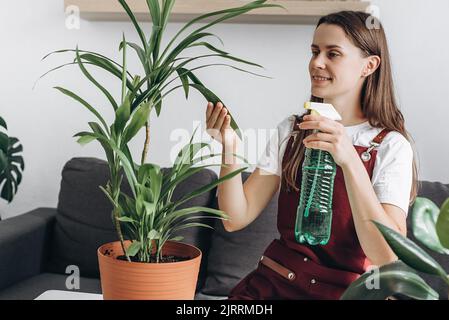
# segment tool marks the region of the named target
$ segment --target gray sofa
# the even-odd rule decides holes
[[[80,288],[71,290],[92,293],[101,293],[96,250],[101,244],[117,240],[110,216],[111,206],[97,186],[106,184],[108,176],[107,162],[92,158],[74,158],[64,166],[57,208],[40,208],[19,216],[0,221],[0,299],[34,299],[46,290],[67,290],[66,281],[71,273],[66,267],[76,265],[80,271]],[[244,230],[231,233],[225,231],[220,221],[216,219],[207,219],[203,220],[215,229],[197,228],[183,230],[184,241],[195,245],[202,250],[203,255],[195,299],[223,299],[242,277],[255,268],[264,249],[278,234],[276,227],[277,194],[256,220]],[[212,170],[203,170],[179,185],[174,194],[176,200],[188,191],[217,179],[217,175]],[[419,195],[430,198],[439,206],[449,195],[449,186],[438,183],[422,182]],[[187,202],[185,206],[207,206],[217,208],[216,189]],[[422,275],[440,294],[441,298],[447,298],[447,290],[444,283],[433,277]],[[431,253],[449,271],[448,257]],[[243,182],[250,173],[243,173]]]

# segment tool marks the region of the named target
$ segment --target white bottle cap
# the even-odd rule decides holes
[[[343,120],[342,119],[340,115],[333,106],[334,105],[326,103],[310,102],[305,102],[304,107],[306,109],[310,109],[312,110],[312,114],[316,113],[317,114],[328,118],[332,120],[339,121]]]

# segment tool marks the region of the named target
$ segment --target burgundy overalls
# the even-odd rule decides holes
[[[277,225],[280,235],[280,239],[275,239],[268,247],[261,258],[257,268],[240,281],[231,291],[229,295],[229,300],[296,299],[339,299],[348,286],[362,274],[370,264],[359,243],[354,224],[352,214],[341,167],[337,166],[337,170],[334,182],[332,209],[333,213],[331,235],[328,244],[313,246],[296,242],[294,232],[297,208],[300,196],[300,191],[287,191],[285,186],[281,186],[278,201],[278,212]],[[355,146],[371,179],[377,152],[374,148],[379,145],[390,130],[384,129],[371,141],[371,147]],[[283,168],[288,160],[294,136],[288,142],[282,162]],[[302,177],[301,162],[297,176],[297,186],[299,186]],[[293,130],[298,130],[297,125],[302,119],[297,116]]]

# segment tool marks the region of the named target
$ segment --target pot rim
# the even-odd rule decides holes
[[[107,256],[100,251],[106,246],[111,245],[116,243],[120,243],[120,241],[114,241],[102,244],[97,250],[97,255],[102,258],[107,259],[116,263],[124,265],[128,265],[133,264],[141,266],[150,265],[181,265],[188,264],[192,263],[192,260],[200,259],[201,261],[202,255],[202,251],[197,247],[193,245],[182,242],[167,240],[167,242],[176,245],[193,248],[198,254],[198,255],[194,257],[187,260],[174,262],[154,263],[156,262],[140,262],[120,260],[116,259],[115,257]],[[124,242],[129,241],[128,239]]]

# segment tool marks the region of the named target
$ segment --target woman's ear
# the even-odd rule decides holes
[[[367,60],[366,65],[363,71],[362,76],[362,77],[366,77],[372,74],[377,70],[380,65],[381,61],[381,58],[378,56],[374,55],[366,58]]]

